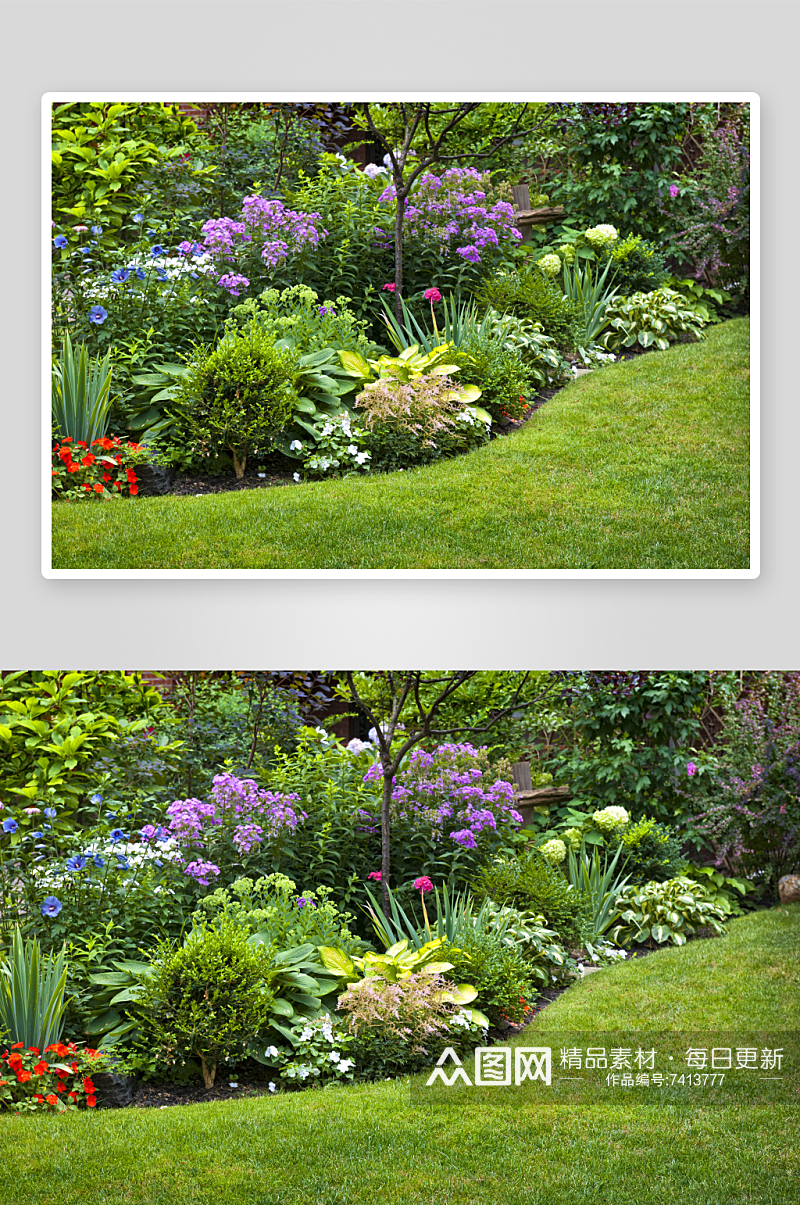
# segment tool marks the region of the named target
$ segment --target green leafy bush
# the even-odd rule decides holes
[[[466,930],[459,935],[459,947],[445,947],[444,954],[452,963],[451,976],[458,981],[466,978],[477,991],[477,1005],[495,1026],[500,1022],[518,1023],[537,994],[536,987],[537,979],[526,960],[518,950],[503,943],[500,937],[488,931]]]
[[[155,953],[153,973],[144,979],[138,998],[147,1040],[165,1062],[183,1061],[193,1055],[200,1060],[205,1087],[212,1088],[218,1063],[243,1055],[256,1034],[270,1023],[275,996],[271,984],[275,975],[271,948],[249,944],[247,933],[230,918],[221,916],[215,924],[192,930],[183,946],[173,949],[170,943],[159,943]]]
[[[701,928],[710,928],[719,935],[724,934],[725,909],[713,902],[713,896],[704,885],[683,876],[678,876],[665,882],[651,882],[644,885],[626,887],[617,899],[618,921],[611,931],[612,940],[619,945],[650,942],[682,945]]]
[[[214,349],[198,348],[179,384],[176,415],[207,444],[209,453],[228,449],[232,454],[237,478],[243,477],[248,454],[268,450],[278,434],[291,420],[298,398],[294,383],[300,353],[277,345],[273,335],[252,320],[238,333],[230,330]]]
[[[600,340],[606,349],[614,352],[637,345],[645,348],[654,346],[663,351],[683,333],[687,333],[701,340],[706,319],[691,307],[680,294],[671,289],[662,288],[648,293],[637,293],[611,302],[606,311],[608,329]]]
[[[622,852],[620,867],[636,884],[652,881],[665,881],[682,874],[687,864],[681,852],[681,841],[676,832],[668,825],[656,821],[652,818],[645,817],[639,821],[629,824],[619,834],[619,841]]]
[[[610,261],[610,276],[619,296],[624,297],[636,292],[648,292],[658,289],[667,283],[668,275],[663,255],[658,244],[644,239],[639,235],[628,235],[626,238],[610,243],[599,252],[600,267]]]
[[[543,915],[549,927],[556,931],[561,942],[571,948],[580,948],[583,944],[585,931],[591,922],[591,900],[586,894],[573,888],[561,872],[553,867],[535,850],[517,859],[504,859],[484,868],[478,875],[472,887],[477,899],[490,898],[498,904],[508,904],[517,908]]]
[[[571,350],[576,346],[580,328],[580,319],[576,303],[568,299],[546,274],[534,265],[513,273],[498,274],[483,285],[478,295],[479,303],[492,308],[503,314],[508,313],[520,318],[540,323],[545,334],[553,338],[560,349]]]
[[[33,1047],[42,1053],[48,1045],[59,1042],[62,1033],[66,1003],[64,998],[67,975],[64,950],[42,959],[38,940],[23,941],[19,927],[15,928],[7,960],[0,960],[0,1040],[12,1044],[21,1043],[27,1049]]]
[[[518,348],[507,346],[505,341],[492,332],[475,330],[468,333],[456,351],[454,360],[460,367],[459,381],[466,384],[473,383],[481,388],[481,404],[491,415],[495,422],[518,418],[523,414],[526,402],[530,402],[537,392],[543,374],[534,374]]]
[[[338,295],[334,301],[326,300],[322,303],[317,292],[305,285],[299,284],[280,290],[272,288],[233,307],[229,316],[241,325],[255,319],[278,339],[289,336],[305,353],[329,349],[355,351],[366,357],[372,355],[376,348],[366,335],[367,323],[351,312],[352,298]]]

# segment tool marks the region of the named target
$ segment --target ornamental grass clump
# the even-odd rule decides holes
[[[489,437],[488,425],[465,400],[458,385],[448,377],[431,373],[412,378],[406,383],[386,377],[368,384],[355,400],[368,433],[368,444],[374,466],[387,471],[432,462],[440,458],[465,452],[486,442]]]
[[[338,1008],[347,1030],[358,1038],[351,1051],[360,1069],[375,1076],[417,1070],[433,1061],[446,1046],[462,1048],[480,1036],[480,1028],[451,997],[455,993],[452,985],[439,974],[420,971],[391,984],[376,976],[365,978],[349,987],[338,999]]]

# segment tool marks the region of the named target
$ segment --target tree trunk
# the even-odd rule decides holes
[[[235,447],[231,448],[233,458],[236,478],[239,479],[243,478],[246,462],[246,453],[240,457],[238,451]]]
[[[382,856],[381,869],[382,903],[384,914],[388,921],[391,916],[389,897],[390,877],[390,814],[392,791],[392,776],[390,772],[387,776],[387,768],[384,764],[383,792],[382,799],[382,822],[381,826],[382,838]]]
[[[394,238],[395,244],[395,289],[394,293],[395,307],[395,314],[398,322],[402,324],[403,256],[403,222],[405,206],[405,194],[399,192],[396,187],[397,197],[397,207]]]
[[[201,1067],[206,1091],[211,1090],[214,1084],[216,1071],[216,1061],[208,1063],[203,1055],[200,1055]]]

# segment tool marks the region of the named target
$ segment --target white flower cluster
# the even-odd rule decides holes
[[[562,270],[562,262],[558,255],[550,253],[537,260],[537,265],[546,275],[554,277]]]
[[[602,224],[586,230],[585,237],[592,247],[599,248],[618,239],[618,231],[612,225],[606,224]]]
[[[557,865],[564,861],[567,855],[567,848],[565,842],[557,838],[553,838],[543,844],[539,849],[539,853],[552,865]]]
[[[613,805],[601,810],[595,811],[592,818],[595,825],[604,833],[613,833],[616,829],[626,826],[629,821],[629,815],[624,807]]]

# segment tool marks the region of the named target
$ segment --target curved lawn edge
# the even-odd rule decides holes
[[[421,569],[749,569],[749,319],[736,319],[712,328],[704,341],[644,355],[579,378],[554,397],[518,431],[468,455],[406,472],[272,489],[186,497],[121,499],[105,504],[53,504],[53,569]]]

